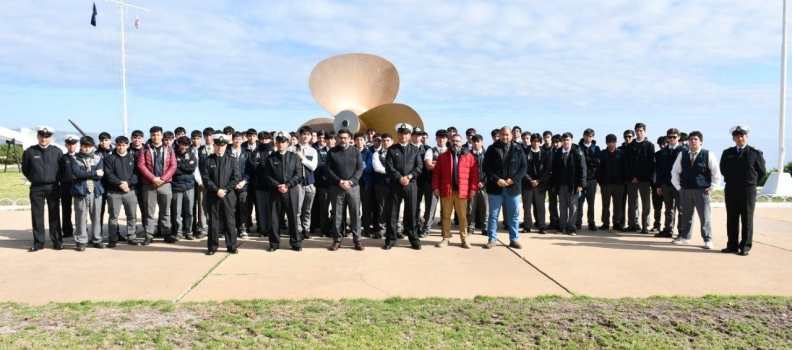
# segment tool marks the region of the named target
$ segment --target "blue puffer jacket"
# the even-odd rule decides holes
[[[195,175],[195,171],[198,165],[198,161],[191,149],[189,149],[183,153],[177,148],[175,151],[177,165],[177,169],[173,177],[171,185],[173,191],[183,192],[185,191],[194,189],[196,184]]]
[[[72,196],[79,197],[85,197],[89,194],[87,181],[93,181],[94,187],[93,197],[99,197],[105,193],[101,181],[102,176],[97,176],[97,170],[104,170],[104,162],[101,156],[94,153],[86,154],[80,152],[74,155],[75,161],[70,162],[72,173],[74,178],[71,191]]]

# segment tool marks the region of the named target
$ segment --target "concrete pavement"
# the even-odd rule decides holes
[[[74,252],[73,239],[66,239],[66,251],[53,251],[49,242],[42,252],[26,253],[32,242],[29,211],[0,212],[0,300],[32,303],[92,301],[121,301],[130,299],[192,301],[262,298],[274,299],[329,298],[445,297],[471,298],[477,295],[526,297],[551,294],[568,296],[572,293],[598,297],[642,297],[656,295],[756,294],[792,296],[792,209],[757,208],[754,247],[749,257],[720,253],[726,242],[724,208],[712,208],[715,250],[703,250],[696,223],[691,246],[671,246],[670,239],[608,231],[578,231],[578,236],[521,234],[522,250],[513,250],[501,244],[490,250],[481,249],[487,238],[477,234],[469,240],[475,245],[471,250],[461,249],[456,235],[448,248],[435,248],[433,244],[440,240],[438,228],[433,229],[430,237],[424,240],[423,250],[414,252],[404,240],[390,251],[380,250],[383,240],[365,239],[366,251],[352,250],[350,238],[338,252],[328,252],[329,239],[315,238],[306,242],[301,253],[283,249],[273,253],[266,252],[266,238],[252,238],[242,243],[238,255],[227,255],[222,248],[215,256],[204,256],[206,241],[183,241],[170,245],[158,238],[153,245],[132,247],[122,243],[115,249],[98,250],[88,247],[85,253]],[[499,231],[500,242],[508,244],[508,233]]]

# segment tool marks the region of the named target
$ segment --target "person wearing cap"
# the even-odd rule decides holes
[[[182,238],[189,240],[194,240],[192,229],[194,200],[194,193],[197,181],[196,178],[200,178],[200,169],[198,169],[199,162],[196,156],[190,148],[191,140],[184,135],[176,140],[175,156],[177,165],[171,185],[173,192],[171,202],[171,236],[178,240]]]
[[[654,236],[657,237],[672,238],[675,225],[678,231],[681,231],[681,212],[679,192],[673,185],[671,181],[671,172],[675,161],[679,154],[688,148],[680,143],[680,133],[678,129],[674,128],[669,128],[666,133],[667,146],[661,150],[656,162],[656,176],[657,188],[656,193],[662,196],[665,209],[664,218],[665,216],[664,229]]]
[[[104,174],[104,162],[101,156],[94,152],[95,141],[89,136],[85,136],[80,139],[80,152],[75,155],[75,160],[71,164],[72,173],[74,178],[72,187],[72,191],[75,213],[76,235],[75,233],[76,251],[84,251],[86,245],[90,242],[94,248],[103,249],[101,230],[101,198],[105,192],[101,180]],[[89,218],[91,222],[89,227],[88,222]]]
[[[305,239],[310,239],[311,212],[315,195],[316,193],[314,172],[318,164],[318,157],[316,149],[310,146],[310,142],[313,130],[307,126],[303,126],[298,131],[299,142],[295,145],[288,148],[288,151],[293,152],[300,160],[302,166],[301,173],[301,182],[298,188],[298,207],[297,225],[298,233]]]
[[[193,214],[193,233],[194,237],[201,239],[206,237],[208,233],[208,214],[206,200],[206,188],[201,177],[201,181],[196,181],[196,186]],[[197,156],[199,173],[205,159],[214,152],[213,147],[213,137],[215,130],[210,127],[206,127],[201,133],[204,140],[204,145],[198,147]]]
[[[219,249],[219,234],[223,232],[227,251],[232,254],[237,254],[236,242],[237,236],[235,232],[235,214],[236,198],[235,189],[241,178],[240,170],[237,159],[227,153],[226,149],[228,143],[232,139],[227,135],[219,133],[213,135],[213,153],[208,155],[201,167],[201,176],[206,188],[206,194],[207,210],[209,214],[209,237],[207,241],[207,250],[206,255],[213,255]]]
[[[59,200],[60,188],[58,175],[61,158],[63,154],[60,148],[50,145],[54,131],[51,127],[42,126],[37,128],[37,136],[38,144],[30,147],[23,152],[22,161],[22,171],[24,175],[31,183],[29,193],[31,207],[32,227],[34,242],[29,251],[34,252],[44,248],[44,205],[46,199],[50,237],[55,250],[62,250],[62,233],[60,225]]]
[[[386,234],[387,236],[383,249],[387,250],[391,249],[397,240],[399,211],[402,202],[404,202],[403,229],[410,242],[412,249],[421,250],[421,244],[416,225],[416,213],[418,189],[416,182],[423,165],[420,155],[420,149],[410,142],[410,136],[414,127],[406,123],[401,123],[396,126],[398,134],[398,142],[387,149],[385,167],[390,180],[390,210]]]
[[[104,158],[104,169],[103,184],[108,202],[109,219],[108,226],[108,248],[114,248],[121,235],[118,223],[119,214],[122,208],[124,209],[127,226],[126,242],[130,245],[138,245],[136,238],[136,214],[137,200],[134,190],[139,180],[136,162],[129,151],[129,139],[122,135],[115,139],[116,146],[113,153]]]
[[[721,253],[736,253],[742,256],[748,256],[752,247],[753,225],[753,218],[756,200],[756,188],[758,180],[764,177],[766,173],[766,166],[762,151],[747,144],[750,127],[743,125],[738,125],[730,129],[735,146],[723,151],[720,163],[720,169],[725,181],[725,197],[727,216],[727,232],[728,240],[726,248],[722,249]]]
[[[451,218],[452,206],[457,211],[460,220],[459,231],[462,248],[470,249],[470,245],[467,241],[467,203],[469,199],[474,198],[476,193],[479,189],[479,168],[476,156],[472,154],[466,149],[462,148],[462,136],[457,134],[451,137],[451,147],[441,154],[433,165],[432,185],[434,197],[440,198],[442,210],[442,240],[435,246],[440,247],[448,246],[451,235]]]
[[[298,233],[297,226],[299,192],[298,187],[301,181],[302,165],[298,156],[292,152],[288,152],[291,136],[286,132],[280,131],[275,136],[275,143],[276,151],[267,157],[264,167],[264,175],[267,180],[269,195],[269,240],[270,246],[267,251],[273,252],[280,249],[280,222],[285,211],[288,221],[289,242],[292,250],[301,252],[302,236]]]
[[[478,189],[474,196],[468,199],[467,217],[468,227],[468,235],[472,235],[476,227],[481,228],[481,235],[487,235],[488,215],[488,202],[486,190],[486,175],[483,170],[485,150],[483,146],[483,135],[475,134],[470,139],[470,152],[476,159],[479,168],[478,170],[479,178]],[[476,222],[478,220],[482,221],[480,223]]]
[[[255,197],[255,194],[249,195],[249,186],[252,168],[248,167],[251,151],[243,148],[242,146],[245,136],[239,132],[235,132],[232,137],[232,143],[227,146],[227,153],[238,160],[239,166],[240,181],[237,184],[234,189],[236,196],[235,218],[237,226],[236,232],[239,237],[244,239],[248,238],[248,232],[252,232],[252,218],[248,209],[250,198]]]
[[[58,169],[58,179],[60,187],[61,223],[62,237],[72,237],[74,232],[74,227],[72,219],[72,199],[71,190],[73,178],[71,171],[71,163],[79,149],[79,138],[75,135],[68,135],[65,139],[66,152],[61,156]]]
[[[713,249],[713,243],[711,230],[710,207],[711,194],[720,182],[720,173],[718,163],[715,156],[707,150],[702,148],[703,136],[700,131],[693,131],[688,135],[689,149],[681,152],[675,161],[672,170],[672,183],[676,189],[680,191],[680,198],[682,213],[682,217],[680,221],[680,235],[671,243],[685,245],[689,244],[692,234],[694,209],[698,214],[701,224],[701,234],[705,243],[704,249]]]
[[[518,241],[519,237],[518,228],[519,214],[518,205],[521,192],[521,181],[527,170],[527,160],[520,146],[512,141],[512,133],[509,127],[505,126],[500,129],[499,140],[488,148],[485,155],[483,168],[487,179],[486,189],[488,196],[489,215],[488,220],[488,241],[484,248],[489,250],[495,246],[497,239],[497,222],[502,206],[505,206],[504,219],[508,226],[510,243],[511,247],[518,249],[522,247]]]
[[[170,207],[172,199],[172,189],[171,184],[172,178],[176,171],[176,160],[173,148],[166,146],[163,141],[163,132],[161,127],[153,125],[150,129],[150,140],[139,155],[137,159],[137,166],[140,176],[147,208],[146,215],[145,239],[142,244],[147,245],[152,242],[155,231],[155,223],[158,222],[159,228],[163,235],[165,243],[173,243],[177,241],[171,236]],[[158,207],[158,217],[156,222],[154,214]]]
[[[335,226],[333,243],[329,249],[336,252],[340,247],[343,239],[342,235],[345,216],[349,212],[349,223],[355,249],[360,250],[364,249],[361,239],[360,208],[361,203],[360,192],[360,181],[363,170],[362,157],[359,148],[350,145],[351,133],[348,129],[340,129],[338,133],[339,144],[328,152],[326,173],[331,184],[329,195],[334,215],[333,221]]]
[[[273,153],[273,146],[271,134],[265,131],[261,131],[258,135],[259,142],[256,147],[251,153],[248,166],[252,170],[249,191],[253,191],[255,199],[256,211],[257,232],[263,237],[269,237],[269,207],[268,180],[264,171],[267,158]]]

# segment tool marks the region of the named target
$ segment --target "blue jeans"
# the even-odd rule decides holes
[[[496,232],[499,213],[502,205],[505,205],[504,221],[508,224],[509,230],[509,238],[511,243],[519,239],[518,235],[519,215],[518,209],[519,201],[519,195],[508,195],[508,189],[503,188],[501,194],[492,193],[488,193],[489,216],[488,219],[488,236],[490,242],[495,242],[497,238]]]

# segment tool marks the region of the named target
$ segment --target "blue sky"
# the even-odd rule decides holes
[[[705,134],[705,147],[718,152],[732,144],[728,129],[739,122],[753,127],[750,143],[764,150],[770,166],[777,164],[781,15],[781,1],[698,0],[694,1],[456,1],[411,1],[389,2],[353,1],[202,1],[189,3],[165,0],[137,0],[132,3],[152,9],[150,13],[139,13],[141,29],[134,29],[135,10],[125,20],[127,31],[130,127],[144,130],[155,123],[169,129],[182,125],[190,129],[231,125],[239,129],[293,130],[307,119],[329,115],[311,98],[307,79],[316,62],[341,53],[362,52],[382,56],[397,66],[401,81],[397,102],[411,105],[423,118],[429,132],[452,124],[459,128],[473,127],[484,132],[503,125],[519,125],[530,131],[572,132],[577,139],[586,127],[594,128],[600,141],[610,132],[619,135],[638,121],[647,124],[650,138],[655,139],[671,126],[685,131],[700,130]],[[118,32],[120,15],[115,5],[98,0],[98,27],[89,26],[92,1],[13,1],[3,6],[0,25],[0,125],[13,128],[49,124],[60,130],[72,130],[66,119],[72,118],[86,130],[120,133],[121,123]]]

